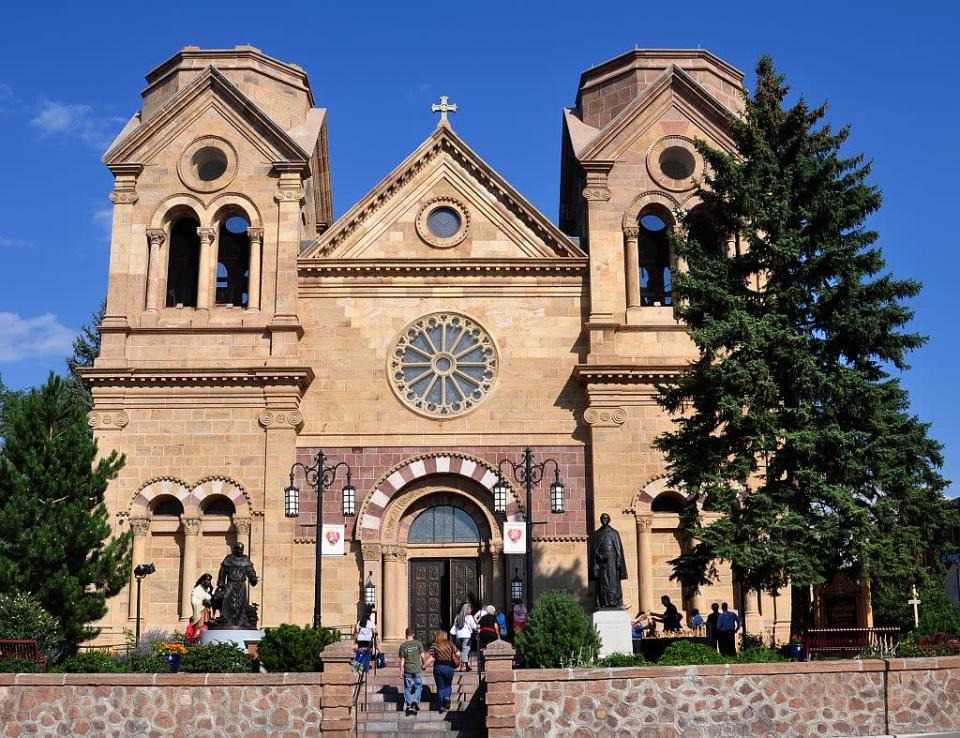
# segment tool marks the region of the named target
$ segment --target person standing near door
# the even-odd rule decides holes
[[[728,656],[736,656],[735,633],[739,628],[739,619],[736,613],[728,609],[728,603],[724,602],[721,605],[721,612],[717,621],[717,637],[718,649],[721,654]]]
[[[462,607],[455,620],[453,628],[451,630],[457,640],[457,644],[461,652],[461,661],[464,671],[471,671],[469,660],[471,641],[473,634],[477,629],[477,623],[473,616],[473,608],[469,603],[465,603]]]

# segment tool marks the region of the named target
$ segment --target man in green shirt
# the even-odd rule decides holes
[[[399,648],[400,671],[403,679],[405,700],[405,715],[416,715],[419,710],[419,705],[422,689],[422,662],[424,654],[423,644],[414,638],[412,630],[407,628],[405,632],[406,641]]]

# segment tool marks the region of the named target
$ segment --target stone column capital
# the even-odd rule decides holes
[[[214,229],[209,227],[197,227],[197,233],[200,239],[201,245],[210,245],[214,241],[216,233]]]
[[[364,561],[379,561],[383,553],[383,547],[377,543],[361,543],[361,554]]]
[[[623,232],[626,239],[638,239],[639,235],[639,226],[627,226],[623,228]]]
[[[250,240],[252,242],[262,243],[264,234],[264,229],[257,227],[251,227],[247,229],[247,233]]]
[[[233,524],[238,536],[245,536],[249,535],[251,527],[251,519],[248,517],[243,517],[233,516]]]
[[[150,228],[146,230],[146,235],[151,246],[152,247],[156,246],[159,247],[166,241],[166,234],[164,229],[158,228]]]
[[[407,550],[406,546],[398,545],[385,546],[383,554],[386,561],[390,561],[405,562],[407,557]]]
[[[636,523],[638,531],[647,531],[652,530],[653,522],[653,514],[648,513],[636,514]]]
[[[143,537],[149,534],[151,518],[147,517],[134,517],[129,519],[130,526],[133,533],[134,537]]]
[[[202,518],[198,516],[188,516],[182,515],[180,519],[186,536],[197,536],[200,534],[202,522]]]

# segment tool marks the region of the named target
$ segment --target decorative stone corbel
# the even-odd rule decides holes
[[[89,413],[88,420],[89,426],[95,430],[122,430],[129,422],[129,416],[123,411],[109,411],[105,412],[98,411]]]
[[[607,201],[611,199],[611,192],[607,186],[607,176],[614,163],[613,161],[601,160],[581,162],[586,176],[586,185],[582,192],[582,196],[588,201]]]
[[[285,411],[264,410],[259,413],[258,420],[259,424],[266,429],[287,428],[291,427],[295,428],[303,424],[303,416],[301,412],[297,410]]]

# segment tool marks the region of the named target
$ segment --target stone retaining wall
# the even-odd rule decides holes
[[[27,735],[152,737],[159,736],[245,736],[249,738],[307,738],[321,735],[321,674],[291,674],[0,674],[0,737],[11,738]]]

